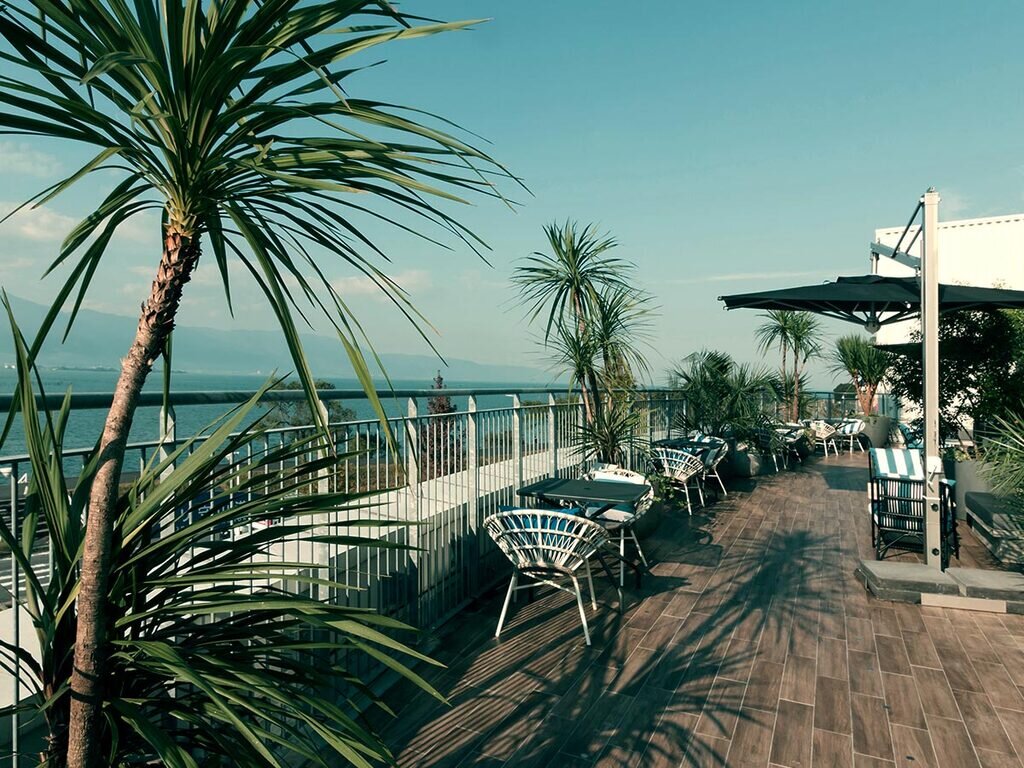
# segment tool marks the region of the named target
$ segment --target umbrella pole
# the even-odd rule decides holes
[[[940,453],[939,412],[939,343],[938,247],[937,238],[939,194],[932,187],[923,195],[923,236],[920,280],[921,288],[921,320],[922,336],[925,484],[924,495],[926,522],[926,561],[929,566],[943,570],[942,555],[939,486],[943,471]]]

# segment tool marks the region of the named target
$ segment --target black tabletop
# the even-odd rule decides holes
[[[649,492],[650,487],[644,484],[611,481],[546,478],[518,489],[519,496],[607,504],[634,504]]]

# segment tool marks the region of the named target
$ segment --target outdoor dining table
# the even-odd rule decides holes
[[[650,491],[650,485],[611,481],[558,478],[546,478],[522,487],[518,490],[518,496],[537,499],[556,506],[562,506],[566,503],[580,508],[583,514],[590,518],[595,518],[605,511],[620,504],[633,506]],[[624,558],[616,552],[610,549],[606,551],[635,571],[637,586],[640,587],[642,571],[639,563]],[[604,561],[598,554],[599,559],[603,568],[607,571]],[[596,522],[603,524],[599,518]],[[608,571],[609,577],[614,579]]]

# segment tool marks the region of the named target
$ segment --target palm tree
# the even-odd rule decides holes
[[[262,290],[288,342],[302,386],[312,399],[314,381],[301,349],[295,316],[311,307],[328,317],[369,395],[372,381],[361,349],[368,343],[358,322],[330,281],[331,267],[345,266],[370,278],[413,323],[418,317],[406,294],[372,262],[383,255],[361,228],[358,217],[369,216],[414,232],[406,216],[436,225],[475,249],[484,245],[431,200],[462,201],[465,194],[499,196],[493,180],[507,175],[500,166],[425,113],[356,96],[343,89],[359,67],[335,68],[340,61],[384,43],[464,28],[472,22],[430,23],[398,12],[385,1],[222,0],[208,3],[162,0],[12,0],[0,12],[7,72],[0,82],[0,131],[78,142],[96,153],[82,168],[25,203],[41,205],[93,173],[109,174],[114,186],[66,239],[50,270],[69,262],[72,268],[29,352],[33,359],[61,308],[70,302],[72,323],[114,233],[136,214],[160,210],[162,250],[133,341],[123,361],[113,400],[98,444],[83,547],[68,745],[68,766],[91,767],[99,760],[93,735],[100,726],[106,627],[111,618],[106,601],[115,507],[127,439],[139,393],[154,363],[165,353],[186,285],[200,260],[203,240],[219,269],[230,307],[229,262],[237,261]]]
[[[788,376],[788,353],[793,343],[795,321],[797,313],[789,310],[770,310],[761,316],[767,319],[755,330],[755,338],[758,343],[759,351],[764,354],[774,347],[778,347],[781,352],[781,376],[784,381]]]
[[[862,336],[856,334],[843,336],[837,339],[832,354],[833,372],[849,376],[856,391],[861,411],[866,415],[874,412],[876,391],[886,377],[890,368],[890,359],[888,354],[870,343]]]
[[[821,354],[822,333],[820,321],[816,316],[808,312],[795,312],[793,317],[790,335],[790,344],[793,351],[794,360],[792,377],[794,392],[792,407],[792,420],[797,421],[800,417],[800,393],[801,369],[811,357],[816,357]]]
[[[547,312],[543,341],[546,345],[554,334],[564,336],[566,325],[582,341],[588,334],[600,310],[602,291],[627,292],[631,290],[626,278],[633,268],[630,263],[608,254],[617,244],[613,238],[598,233],[593,224],[582,227],[568,219],[564,224],[551,223],[543,228],[551,251],[547,253],[536,252],[525,258],[515,271],[513,281],[519,290],[522,303],[527,306],[530,322]],[[587,421],[593,422],[600,407],[596,372],[590,369],[579,383]]]

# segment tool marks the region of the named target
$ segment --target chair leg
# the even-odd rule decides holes
[[[722,490],[723,496],[727,496],[728,494],[722,479],[716,470],[715,476]]]
[[[500,633],[506,618],[507,613],[512,596],[516,588],[518,580],[518,571],[513,571],[509,586],[497,626],[495,634],[496,639],[500,637]]]
[[[629,531],[629,535],[633,541],[636,547],[638,555],[643,565],[646,567],[648,566],[648,562],[643,551],[639,541],[634,531],[630,527]]]
[[[624,536],[625,527],[621,526],[619,529],[620,534],[619,539],[619,555],[620,559],[619,566],[619,584],[621,590],[624,586],[625,564],[625,534]]]
[[[689,492],[688,483],[684,483],[683,486],[688,511],[688,515],[692,516],[692,507]]]
[[[701,507],[704,507],[706,504],[701,481],[699,477],[696,480],[696,485],[700,500]]]
[[[591,645],[591,641],[581,593],[579,583],[577,578],[573,575],[572,579],[575,591],[579,611],[583,628],[586,643],[587,647]]]
[[[596,594],[594,586],[591,567],[588,559],[585,564],[586,570],[586,574],[591,600],[592,607],[595,611],[597,608]]]

